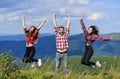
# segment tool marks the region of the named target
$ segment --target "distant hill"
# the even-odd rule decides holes
[[[25,39],[25,36],[22,34],[18,34],[20,35],[13,35],[9,36],[11,35],[0,36],[0,41],[7,41],[10,40],[8,41],[12,40],[16,41],[20,41]]]
[[[9,40],[8,41],[12,40],[17,41],[25,40],[25,35],[24,34],[21,34],[17,35],[8,35],[0,36],[0,41],[4,41],[7,40],[5,41]],[[43,37],[52,35],[47,33],[45,34],[41,34],[38,36]]]
[[[103,36],[108,37],[110,37],[114,40],[120,40],[120,33],[111,33],[107,34],[103,34]]]
[[[3,40],[0,35],[0,40],[1,39],[0,42],[0,50],[12,50],[14,56],[16,56],[20,58],[22,58],[25,52],[25,40],[24,35],[22,36],[23,35],[19,36],[19,35],[17,36],[9,36],[9,38],[7,37],[3,39],[5,40]],[[115,35],[114,34],[113,32],[111,35],[109,34],[110,37],[112,34],[114,37],[115,40],[109,41],[98,41],[94,42],[93,46],[94,50],[95,53],[93,54],[98,55],[120,55],[120,40],[119,40],[120,38],[118,37],[115,38],[115,36],[120,36],[119,35],[120,33],[115,33]],[[55,36],[53,35],[46,35],[44,36],[40,36],[38,43],[35,45],[36,49],[36,57],[55,57],[56,50],[55,41]],[[73,55],[71,56],[76,55],[82,55],[84,51],[84,43],[83,38],[84,38],[83,34],[79,34],[77,35],[69,36],[69,47],[68,54],[69,56]],[[103,35],[106,36],[108,35]],[[14,37],[15,39],[12,38]]]

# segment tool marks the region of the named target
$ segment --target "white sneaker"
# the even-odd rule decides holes
[[[91,65],[91,68],[95,68],[95,65]]]
[[[40,67],[42,64],[41,59],[38,59],[38,66]]]
[[[102,66],[99,61],[96,61],[96,66],[98,67],[102,67]]]
[[[35,65],[35,62],[32,62],[31,67],[32,69]]]

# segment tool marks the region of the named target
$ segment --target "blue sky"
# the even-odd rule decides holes
[[[53,27],[52,14],[56,12],[58,25],[62,25],[66,26],[67,22],[67,19],[66,14],[68,14],[68,12],[71,16],[71,29],[70,34],[78,34],[82,33],[80,22],[80,15],[81,13],[84,17],[85,24],[87,28],[91,25],[95,25],[99,27],[101,35],[102,34],[117,32],[120,32],[120,0],[1,0],[0,3],[0,35],[10,35],[23,34],[23,32],[21,16],[24,15],[26,16],[26,24],[28,28],[32,25],[39,26],[37,25],[41,24],[41,19],[44,17],[48,18],[46,23],[40,31],[41,35],[43,33],[47,33],[54,34]]]

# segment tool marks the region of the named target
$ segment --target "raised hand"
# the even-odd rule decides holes
[[[25,21],[25,16],[22,16],[22,20],[23,28],[26,28]]]
[[[38,30],[39,29],[46,23],[46,17],[42,19],[42,23],[38,26]]]
[[[70,14],[67,14],[68,17],[70,17]]]
[[[56,16],[55,12],[53,15],[53,19],[54,27],[57,27]]]
[[[53,17],[56,17],[56,15],[57,14],[53,13]]]
[[[46,18],[45,16],[42,20],[43,24],[44,23],[46,22]]]
[[[80,18],[81,19],[83,19],[83,15],[81,13]]]
[[[22,16],[22,19],[25,19],[25,16]]]

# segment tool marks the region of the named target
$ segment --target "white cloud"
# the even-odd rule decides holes
[[[85,5],[90,3],[90,0],[69,0],[68,3],[73,4],[75,3],[80,4],[85,4]]]
[[[36,9],[34,8],[30,9],[27,9],[23,11],[27,13],[32,13],[36,11]]]
[[[64,8],[60,8],[59,10],[63,15],[66,11],[66,9]]]
[[[3,12],[7,10],[7,8],[0,8],[0,12]]]
[[[73,4],[75,0],[69,0],[68,2],[71,4]]]
[[[1,14],[0,16],[6,17],[4,18],[8,20],[10,21],[14,21],[22,18],[21,17],[22,15],[29,16],[26,14],[29,14],[35,11],[37,9],[27,9],[23,10],[11,11],[9,13],[5,14]]]
[[[12,21],[20,19],[19,18],[19,16],[12,16],[7,19],[11,21]]]
[[[105,16],[101,13],[93,12],[95,13],[93,13],[86,18],[89,20],[98,20],[104,17]]]
[[[42,20],[37,18],[32,20],[35,22],[38,22]]]
[[[78,3],[81,4],[89,4],[90,2],[90,0],[78,0]]]
[[[26,25],[31,25],[34,24],[30,21],[26,21]]]
[[[116,21],[115,24],[119,26],[120,26],[120,21]]]
[[[12,11],[6,14],[5,16],[9,17],[14,16],[15,16],[19,15],[23,12],[21,11],[17,10],[19,11]]]
[[[0,22],[3,22],[4,19],[1,15],[0,18]]]
[[[85,8],[80,8],[82,7],[78,8],[77,8],[73,10],[71,8],[71,13],[76,16],[80,16],[80,14],[87,13],[88,13]]]

